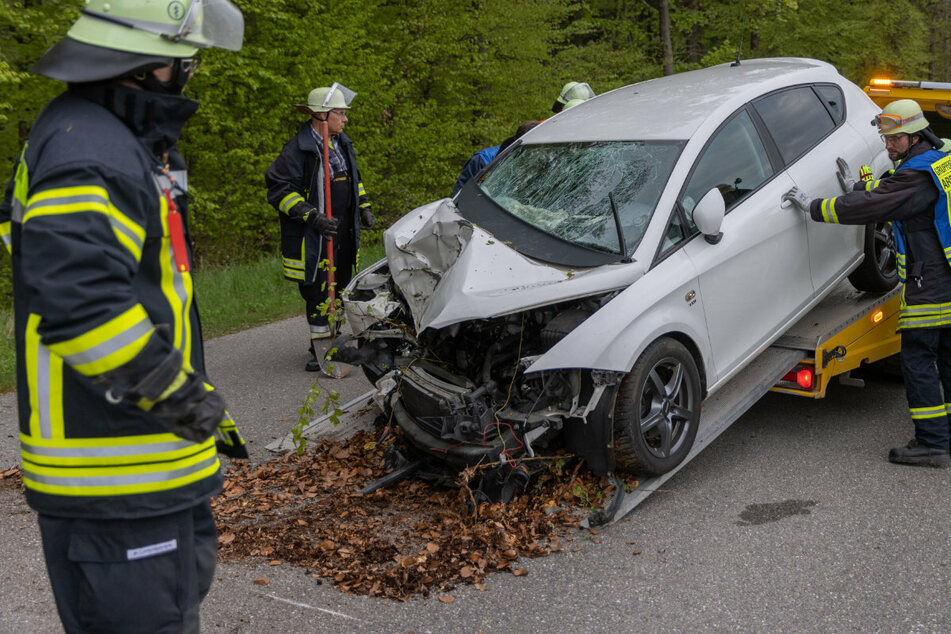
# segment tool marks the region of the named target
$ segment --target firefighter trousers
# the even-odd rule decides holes
[[[128,520],[105,520],[65,518],[39,514],[39,522],[48,572],[60,618],[67,633],[94,632],[199,632],[199,604],[210,588],[215,568],[217,541],[214,519],[208,501],[170,515]]]
[[[923,445],[948,450],[951,433],[947,411],[951,396],[951,328],[912,328],[901,331],[901,359],[908,404],[915,427],[915,438]]]

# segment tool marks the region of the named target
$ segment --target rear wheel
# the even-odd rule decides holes
[[[652,343],[639,358],[620,386],[616,404],[614,429],[616,458],[619,465],[640,472],[659,475],[672,469],[682,462],[692,447],[697,433],[701,404],[701,390],[699,374],[695,361],[689,351],[679,341],[664,337]]]
[[[875,223],[866,226],[864,245],[865,258],[860,266],[850,274],[849,280],[855,288],[861,291],[875,293],[882,293],[887,292],[894,288],[898,282],[895,247],[891,223]]]

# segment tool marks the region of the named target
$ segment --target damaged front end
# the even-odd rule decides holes
[[[359,365],[378,388],[378,398],[415,452],[458,470],[478,465],[496,467],[481,484],[487,499],[507,499],[514,489],[523,489],[533,468],[541,466],[537,453],[558,440],[570,453],[583,457],[594,472],[602,475],[614,470],[611,420],[617,389],[623,374],[577,368],[526,373],[533,362],[567,335],[611,297],[605,295],[551,305],[489,319],[473,319],[417,333],[408,306],[389,273],[389,265],[383,261],[355,280],[344,295],[346,318],[354,333],[337,341],[336,360]]]

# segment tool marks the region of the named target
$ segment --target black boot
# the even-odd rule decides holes
[[[305,365],[305,371],[310,372],[317,372],[321,370],[320,364],[317,357],[317,353],[313,342],[312,340],[309,351],[312,357]]]
[[[951,462],[951,454],[946,450],[921,444],[916,439],[912,439],[905,447],[894,448],[890,450],[888,460],[893,463],[940,468],[947,468]]]

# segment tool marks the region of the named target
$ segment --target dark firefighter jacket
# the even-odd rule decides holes
[[[285,143],[279,155],[270,166],[265,175],[268,202],[279,212],[281,232],[281,247],[284,276],[288,280],[311,284],[317,280],[318,264],[325,256],[325,240],[313,229],[298,219],[291,218],[288,213],[297,203],[306,202],[315,207],[320,213],[324,213],[324,188],[322,158],[322,149],[318,147],[311,131],[311,124],[308,120],[301,127],[297,135]],[[357,165],[352,142],[342,131],[333,141],[347,163],[353,190],[354,207],[349,215],[353,218],[354,253],[358,252],[360,232],[360,211],[369,205]]]
[[[201,330],[189,266],[184,163],[173,146],[183,125],[198,105],[185,97],[164,96],[111,83],[74,85],[49,103],[35,122],[0,211],[0,220],[12,254],[19,421],[23,476],[28,502],[40,513],[65,517],[136,518],[169,513],[195,505],[221,489],[221,478],[214,437],[197,444],[169,433],[170,422],[150,413],[151,402],[107,399],[110,378],[120,373],[134,382],[149,376],[165,359],[174,358],[173,346],[181,352],[182,366],[177,372],[204,372]],[[236,430],[227,414],[219,430]],[[170,209],[169,199],[181,211],[178,217]]]
[[[895,238],[896,254],[899,276],[905,284],[902,295],[902,308],[899,323],[899,329],[951,326],[951,226],[949,222],[948,193],[951,188],[951,156],[934,150],[927,143],[918,143],[911,148],[908,155],[893,173],[876,181],[856,184],[856,190],[845,195],[829,199],[813,200],[809,213],[815,221],[845,224],[863,224],[891,221]]]

